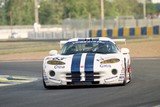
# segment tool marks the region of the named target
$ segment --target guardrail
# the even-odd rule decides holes
[[[160,26],[156,25],[158,26],[148,27],[141,27],[129,28],[127,27],[121,28],[105,29],[101,30],[97,29],[81,31],[82,32],[78,31],[72,31],[72,30],[69,32],[63,32],[65,31],[57,32],[53,32],[49,31],[45,32],[33,32],[35,31],[28,32],[28,37],[29,39],[40,40],[54,40],[67,39],[79,37],[83,38],[90,37],[102,37],[119,38],[131,38],[144,37],[155,36],[159,36],[160,34]]]
[[[90,20],[90,21],[86,19],[85,20],[81,20],[75,19],[77,20],[72,19],[66,20],[64,20],[63,24],[60,26],[48,25],[50,26],[41,26],[41,29],[37,31],[35,31],[33,26],[0,26],[0,39],[6,39],[19,38],[23,38],[43,40],[47,40],[51,39],[52,40],[63,39],[67,39],[79,37],[85,38],[86,37],[102,37],[121,38],[127,38],[142,37],[155,36],[160,35],[160,19],[141,19],[113,20],[105,20],[104,23],[104,29],[100,29],[102,28],[101,24],[101,20]]]
[[[71,30],[70,32],[60,31],[48,32],[50,31],[44,32],[33,32],[35,31],[28,32],[28,38],[31,39],[38,40],[36,39],[41,40],[54,40],[67,39],[81,37],[81,38],[85,38],[89,37],[89,30],[81,31],[73,31]]]

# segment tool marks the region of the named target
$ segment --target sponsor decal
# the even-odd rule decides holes
[[[52,60],[52,58],[50,57],[48,57],[44,60]]]
[[[80,39],[82,38],[78,39],[78,41],[99,41],[99,39],[97,38],[92,38],[94,39],[90,38]]]
[[[54,78],[48,78],[52,80],[61,82],[61,80],[58,80]]]
[[[76,43],[105,43],[105,41],[99,41],[99,39],[94,38],[96,39],[85,38],[87,39],[78,39],[78,41],[73,42]]]
[[[120,76],[119,79],[124,79],[124,76]]]
[[[46,72],[43,71],[43,78],[44,80],[48,80],[46,73]]]
[[[96,41],[77,41],[74,43],[104,43],[106,42]]]
[[[126,74],[122,73],[121,72],[120,76],[124,76]]]
[[[43,77],[43,78],[46,82],[48,79],[47,77]]]
[[[62,84],[62,81],[54,78],[50,78],[48,79],[52,80],[57,83]]]
[[[119,80],[117,81],[122,82],[124,80]]]
[[[99,62],[106,60],[105,59],[101,57],[100,59],[95,59]]]
[[[66,67],[63,65],[56,65],[55,64],[54,69],[64,69]]]
[[[118,82],[119,81],[123,81],[125,77],[124,74],[120,74]]]
[[[110,80],[118,77],[119,76],[115,76],[107,78],[104,80]]]
[[[111,68],[111,65],[105,64],[100,65],[101,68]]]
[[[65,59],[67,58],[62,57],[56,57],[52,59],[55,60],[60,61]]]

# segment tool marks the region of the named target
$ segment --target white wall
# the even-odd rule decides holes
[[[152,3],[160,3],[160,0],[152,0]]]
[[[0,39],[4,39],[17,38],[28,38],[28,32],[34,32],[34,28],[15,28],[11,29],[7,28],[2,28],[1,26],[0,31]],[[40,28],[40,32],[44,32],[48,31],[52,32],[57,31],[61,32],[62,30],[62,28],[58,27],[53,27],[55,28],[52,27],[50,28]]]
[[[33,29],[0,29],[0,39],[8,39],[12,37],[13,38],[27,38],[28,37],[28,33],[29,31],[33,31]]]

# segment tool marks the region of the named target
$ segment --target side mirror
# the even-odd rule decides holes
[[[129,52],[130,52],[128,48],[121,48],[121,53],[125,54],[129,54]]]
[[[49,50],[49,55],[51,56],[54,55],[55,55],[59,52],[56,50],[51,50],[50,52]]]

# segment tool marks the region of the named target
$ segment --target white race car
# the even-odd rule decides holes
[[[52,86],[61,86],[86,85],[101,85],[120,84],[124,85],[127,83],[131,81],[131,62],[129,53],[129,49],[125,48],[119,49],[116,44],[114,38],[113,40],[109,38],[101,37],[99,38],[76,38],[65,41],[60,54],[58,54],[56,50],[51,50],[49,54],[49,56],[45,57],[43,63],[43,81],[44,87],[48,89]]]

